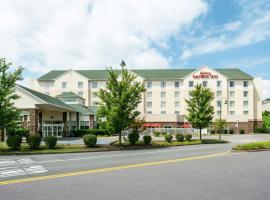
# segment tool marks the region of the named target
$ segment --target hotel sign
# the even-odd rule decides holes
[[[193,74],[193,78],[198,79],[217,79],[218,77],[218,75],[217,74],[213,74],[210,72],[202,72],[204,71],[200,72],[200,74]]]

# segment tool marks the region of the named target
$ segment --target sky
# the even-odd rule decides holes
[[[24,69],[24,85],[30,78],[37,78],[52,69],[104,69],[109,66],[118,67],[123,58],[128,68],[196,68],[207,65],[212,68],[233,68],[237,67],[255,77],[263,77],[263,98],[270,97],[270,0],[138,0],[134,1],[128,0],[43,0],[0,0],[0,57],[5,57],[8,61],[12,62],[14,67],[21,65]]]

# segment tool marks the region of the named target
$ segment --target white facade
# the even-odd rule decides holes
[[[142,96],[142,102],[139,106],[139,110],[145,118],[147,122],[174,123],[179,123],[184,122],[184,117],[187,113],[187,106],[185,100],[189,98],[189,93],[193,90],[195,85],[200,83],[204,84],[214,92],[215,96],[213,103],[215,110],[215,118],[219,117],[220,113],[220,102],[222,102],[222,111],[221,109],[222,118],[228,122],[232,122],[236,123],[254,121],[262,121],[262,109],[261,78],[254,78],[242,79],[238,77],[234,79],[223,74],[213,69],[207,67],[203,67],[193,71],[184,77],[155,79],[153,78],[150,80],[139,75],[137,80],[145,83],[146,91]],[[99,100],[96,95],[98,89],[106,87],[106,80],[92,80],[72,70],[69,70],[58,77],[54,78],[54,80],[34,80],[32,84],[34,89],[41,92],[55,96],[64,92],[72,91],[86,99],[86,105],[91,106],[95,105]]]

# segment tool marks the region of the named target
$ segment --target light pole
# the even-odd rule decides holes
[[[223,98],[225,99],[224,104],[226,104],[227,106],[228,103],[225,97],[223,97],[222,96],[220,103],[220,108],[219,123],[219,140],[221,140],[221,133],[222,129],[221,124],[222,108],[222,102]]]

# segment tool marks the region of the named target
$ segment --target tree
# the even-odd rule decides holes
[[[124,68],[125,64],[120,63],[122,64],[121,77],[118,71],[111,68],[107,69],[109,74],[108,83],[106,89],[100,89],[98,93],[98,97],[100,98],[100,107],[98,111],[98,116],[105,121],[108,129],[119,135],[119,143],[122,144],[122,136],[121,132],[126,129],[130,127],[134,124],[140,113],[137,109],[138,105],[142,100],[142,94],[145,90],[143,83],[138,82],[135,80],[136,76]]]
[[[192,97],[188,100],[186,100],[186,102],[188,107],[187,109],[188,113],[186,117],[186,118],[192,126],[194,128],[200,129],[200,140],[202,139],[201,135],[201,131],[203,128],[207,128],[212,122],[214,111],[214,109],[211,103],[214,98],[214,95],[212,91],[208,88],[203,87],[200,83],[199,85],[196,85],[194,90],[192,90],[190,96]]]
[[[7,127],[12,128],[16,126],[16,121],[18,121],[20,116],[20,112],[14,105],[14,101],[19,98],[19,96],[15,94],[15,82],[22,79],[21,75],[23,70],[20,66],[13,72],[10,71],[11,63],[6,62],[5,58],[0,58],[0,120],[1,136],[2,142],[4,139],[4,132]]]
[[[221,134],[227,124],[227,121],[225,119],[221,119],[220,121],[220,119],[216,119],[213,123],[214,129],[222,132],[219,133]]]

